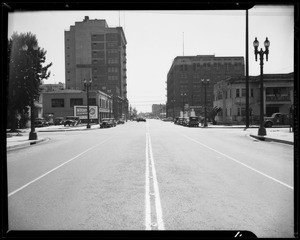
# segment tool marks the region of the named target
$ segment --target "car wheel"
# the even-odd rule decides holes
[[[272,127],[272,123],[271,122],[267,122],[265,125],[266,128],[268,128]]]

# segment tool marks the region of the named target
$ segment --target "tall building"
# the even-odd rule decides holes
[[[213,89],[213,85],[217,82],[227,77],[234,76],[244,76],[244,57],[216,57],[213,55],[199,55],[195,56],[180,56],[175,58],[169,71],[167,77],[167,117],[176,117],[180,116],[180,112],[189,112],[193,109],[198,117],[200,115],[204,116],[205,89],[206,91],[206,107],[208,113],[213,107],[213,102],[214,98]],[[202,79],[206,81],[209,79],[209,84],[206,85],[202,84]]]
[[[88,81],[92,80],[91,91],[95,90],[99,90],[113,96],[113,108],[115,118],[128,118],[128,110],[126,64],[126,46],[127,42],[122,27],[108,27],[106,20],[90,20],[87,15],[82,22],[75,22],[75,25],[70,26],[70,30],[65,32],[65,59],[66,89],[80,90],[84,89],[84,80]]]

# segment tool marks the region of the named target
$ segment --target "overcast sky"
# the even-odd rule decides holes
[[[52,62],[51,77],[44,83],[52,83],[65,82],[64,30],[69,30],[71,25],[82,21],[86,15],[91,19],[105,19],[109,27],[123,26],[127,42],[127,87],[129,104],[139,111],[150,112],[152,104],[166,103],[166,86],[167,74],[175,57],[180,56],[213,55],[217,57],[230,56],[245,56],[245,41],[246,11],[217,11],[51,11],[29,12],[15,12],[9,14],[8,27],[8,39],[15,32],[22,33],[31,32],[36,35],[39,45],[47,51],[46,62]],[[263,43],[267,36],[270,42],[269,61],[264,63],[264,73],[289,73],[294,71],[294,7],[290,5],[270,5],[266,6],[257,6],[249,10],[249,75],[260,75],[260,69],[259,62],[255,62],[253,43],[255,36],[260,43],[260,47],[264,48]]]

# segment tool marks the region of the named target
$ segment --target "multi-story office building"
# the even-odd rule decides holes
[[[245,76],[241,77],[230,77],[220,81],[214,85],[214,107],[220,108],[221,110],[215,118],[218,123],[239,124],[245,124],[246,110],[246,91]],[[286,74],[263,74],[264,86],[263,92],[264,100],[264,116],[270,116],[274,113],[279,112],[284,113],[288,113],[293,104],[294,78],[294,73],[290,73]],[[258,124],[260,113],[260,75],[258,76],[249,76],[249,107],[251,120],[253,124]]]
[[[200,115],[204,116],[204,105],[205,97],[204,93],[205,91],[204,86],[202,83],[202,79],[206,80],[209,79],[209,83],[206,87],[206,101],[207,113],[212,109],[214,97],[213,92],[213,84],[229,76],[244,76],[244,57],[216,57],[213,55],[198,55],[196,56],[181,56],[175,58],[167,76],[167,116],[170,117],[174,116],[176,117],[180,116],[180,111],[189,112],[194,109],[196,116]]]
[[[128,115],[128,110],[126,64],[126,46],[127,42],[122,27],[108,27],[108,26],[105,20],[90,19],[87,15],[82,22],[75,22],[75,25],[70,26],[70,30],[65,32],[65,59],[66,89],[80,90],[84,89],[84,80],[92,80],[91,90],[99,90],[113,96],[114,101],[113,106],[114,115],[118,118],[122,117],[127,119]]]

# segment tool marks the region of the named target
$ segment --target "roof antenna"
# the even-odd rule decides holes
[[[183,33],[183,57],[184,55],[184,31]]]

